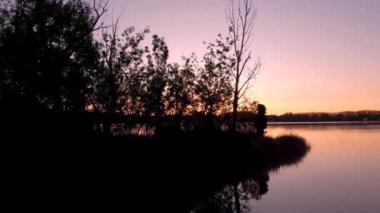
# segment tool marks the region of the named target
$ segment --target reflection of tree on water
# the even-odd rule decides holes
[[[215,195],[196,207],[193,212],[201,213],[202,212],[220,212],[224,213],[235,212],[249,212],[250,210],[248,204],[251,199],[260,200],[261,196],[268,192],[268,186],[269,176],[268,172],[259,172],[251,178],[241,182],[234,184],[228,185],[218,192]]]
[[[142,140],[134,143],[122,143],[106,144],[101,150],[103,160],[100,175],[96,176],[98,181],[98,202],[103,203],[112,203],[108,206],[121,208],[133,212],[249,212],[249,200],[258,199],[268,191],[269,172],[277,169],[283,166],[290,165],[300,162],[310,149],[302,138],[294,136],[283,136],[276,138],[267,137],[250,141],[250,136],[223,134],[211,135],[205,135],[189,135],[185,138],[181,136],[175,139],[157,141],[150,139],[146,141]]]
[[[252,212],[248,205],[252,199],[259,200],[261,196],[268,192],[269,172],[278,170],[280,167],[293,165],[299,163],[305,156],[308,152],[310,147],[304,143],[303,143],[301,138],[289,136],[281,136],[276,138],[274,143],[270,143],[273,147],[271,148],[272,152],[265,154],[260,157],[260,152],[254,153],[250,155],[247,154],[248,158],[252,158],[252,166],[246,168],[247,170],[242,173],[240,172],[235,172],[235,179],[213,195],[197,204],[193,211],[194,212],[222,212],[226,213],[233,212],[239,213],[244,212]],[[264,161],[260,160],[263,156],[266,156]],[[264,149],[257,149],[262,151]]]

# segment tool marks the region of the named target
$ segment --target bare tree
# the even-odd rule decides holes
[[[254,80],[259,72],[261,67],[261,62],[259,58],[255,59],[253,58],[251,49],[253,41],[253,31],[256,15],[256,9],[253,4],[252,0],[230,0],[226,10],[226,17],[229,27],[229,31],[232,41],[232,45],[234,56],[234,61],[232,74],[234,91],[233,96],[233,124],[232,131],[236,131],[237,114],[239,101],[246,93],[249,88],[251,87]]]

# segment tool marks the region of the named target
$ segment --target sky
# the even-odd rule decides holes
[[[254,85],[248,95],[250,99],[258,101],[266,106],[269,114],[282,114],[288,112],[331,112],[361,110],[380,110],[380,0],[254,0],[257,13],[254,31],[254,42],[251,48],[252,53],[261,59],[263,65]],[[200,59],[205,50],[204,41],[209,42],[215,40],[218,33],[227,35],[227,25],[225,15],[226,0],[109,0],[110,6],[109,20],[114,20],[120,16],[119,29],[134,25],[139,31],[149,26],[152,34],[157,34],[164,37],[170,52],[169,60],[179,62],[182,55],[189,56],[193,51]]]

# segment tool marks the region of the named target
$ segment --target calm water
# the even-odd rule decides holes
[[[302,136],[307,139],[311,146],[311,150],[307,156],[301,162],[296,165],[282,168],[276,172],[270,173],[269,188],[268,192],[262,196],[259,200],[252,199],[249,203],[250,212],[275,213],[301,213],[305,212],[310,213],[360,212],[371,213],[376,213],[380,212],[380,125],[357,125],[321,126],[302,125],[298,126],[270,126],[268,130],[268,134],[273,136],[292,133]]]

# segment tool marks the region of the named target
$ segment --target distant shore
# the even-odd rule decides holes
[[[268,122],[268,125],[272,126],[289,125],[380,125],[380,121],[306,121],[308,122],[302,121],[294,121],[290,122]]]

